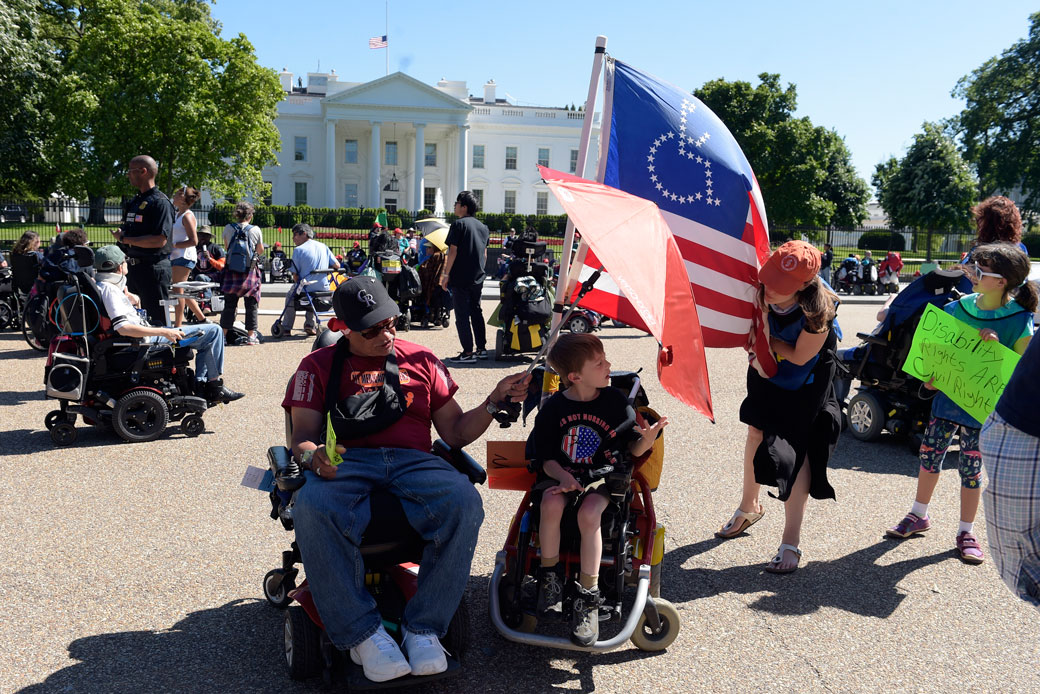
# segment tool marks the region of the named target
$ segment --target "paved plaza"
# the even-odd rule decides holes
[[[654,502],[667,531],[662,596],[674,602],[683,618],[681,635],[667,651],[651,655],[629,646],[608,654],[584,655],[515,645],[497,636],[488,620],[486,591],[494,560],[521,493],[480,489],[487,510],[466,595],[471,612],[470,648],[461,676],[417,689],[421,692],[803,692],[1032,692],[1040,690],[1040,614],[1014,599],[989,561],[979,567],[962,564],[954,555],[960,477],[953,470],[944,473],[931,506],[936,525],[926,536],[903,541],[883,540],[883,529],[901,519],[912,499],[918,462],[905,444],[889,437],[868,445],[843,435],[829,470],[838,501],[810,501],[803,533],[801,569],[784,577],[762,571],[780,541],[783,505],[763,495],[766,517],[746,534],[725,542],[712,537],[737,504],[745,430],[736,417],[745,389],[746,356],[742,350],[709,350],[708,360],[717,424],[677,403],[660,388],[655,375],[656,343],[635,330],[607,327],[600,334],[615,368],[642,368],[652,405],[668,417],[665,472]],[[229,350],[226,382],[248,397],[206,413],[207,434],[186,440],[174,426],[158,441],[135,445],[80,424],[77,444],[57,450],[43,427],[44,416],[55,406],[42,396],[43,359],[12,332],[0,333],[0,489],[0,544],[5,550],[2,602],[0,693],[317,692],[321,682],[293,683],[287,676],[282,651],[282,614],[263,600],[260,581],[292,538],[272,519],[267,495],[239,486],[247,464],[264,466],[266,448],[283,442],[282,391],[310,342],[302,336]],[[475,407],[514,366],[484,362],[452,368],[463,407]],[[839,312],[847,347],[872,326],[878,306],[848,303]],[[459,352],[453,328],[400,334],[446,357]],[[531,431],[518,425],[504,431],[495,425],[467,450],[482,463],[486,439],[521,439]],[[281,297],[268,297],[261,307],[277,310]],[[266,335],[274,316],[263,315],[260,328]],[[985,549],[984,518],[977,525]]]

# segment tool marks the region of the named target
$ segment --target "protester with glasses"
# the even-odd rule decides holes
[[[982,494],[981,481],[982,460],[979,443],[981,423],[956,404],[944,393],[939,392],[932,401],[932,418],[924,433],[920,451],[920,464],[915,499],[907,516],[885,532],[888,537],[905,538],[926,532],[932,525],[929,506],[945,456],[955,434],[959,437],[959,471],[961,480],[960,521],[955,541],[958,556],[967,564],[982,564],[984,554],[974,534],[973,525]],[[972,251],[973,262],[961,266],[976,291],[944,306],[947,313],[977,329],[982,340],[996,340],[1019,354],[1024,354],[1033,332],[1033,312],[1037,309],[1038,297],[1037,286],[1027,280],[1030,268],[1029,257],[1008,242],[981,245]],[[935,390],[930,380],[924,387]]]
[[[429,675],[444,671],[448,665],[440,642],[463,595],[483,514],[481,498],[467,478],[432,452],[431,423],[450,446],[461,447],[477,439],[489,427],[497,404],[525,397],[530,377],[520,373],[503,378],[480,404],[465,413],[455,398],[458,388],[444,364],[427,348],[395,338],[399,308],[380,281],[360,275],[341,284],[332,298],[336,315],[328,324],[343,335],[335,345],[319,349],[303,358],[281,404],[292,415],[292,451],[305,469],[307,483],[297,492],[294,508],[296,536],[318,612],[332,642],[363,667],[366,678],[381,682],[408,674]],[[404,609],[403,653],[383,627],[377,605],[364,586],[360,541],[370,520],[368,498],[376,488],[384,488],[398,497],[410,524],[436,549],[426,551],[419,576],[418,591]],[[326,451],[326,425],[336,434],[336,451]]]

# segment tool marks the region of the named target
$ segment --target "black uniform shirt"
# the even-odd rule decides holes
[[[168,257],[172,250],[172,228],[175,216],[172,203],[156,186],[136,196],[124,207],[124,216],[121,228],[125,237],[145,237],[163,234],[167,240],[165,246],[158,248],[142,248],[138,246],[130,246],[123,249],[129,257]]]

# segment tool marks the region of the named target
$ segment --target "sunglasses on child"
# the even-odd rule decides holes
[[[362,331],[358,331],[361,336],[367,340],[372,340],[379,336],[385,331],[396,331],[396,325],[397,317],[394,317],[378,324],[368,329]]]
[[[982,277],[986,276],[1003,279],[1003,276],[997,273],[983,271],[977,263],[972,263],[966,266],[969,276],[974,278],[976,282],[981,281]]]

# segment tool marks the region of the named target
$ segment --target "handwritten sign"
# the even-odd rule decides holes
[[[983,341],[978,329],[965,323],[930,304],[926,308],[917,327],[903,370],[925,382],[931,380],[935,386],[980,423],[993,411],[1019,360],[1019,355],[996,341]]]

